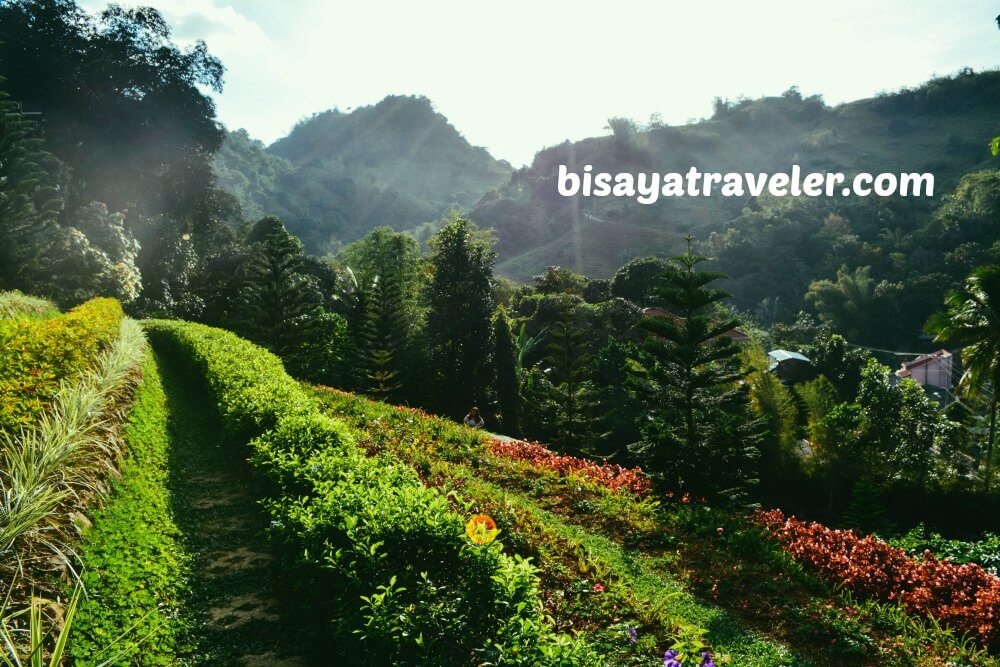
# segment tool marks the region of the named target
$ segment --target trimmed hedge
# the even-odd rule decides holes
[[[59,389],[61,381],[71,379],[92,365],[99,354],[118,336],[123,313],[120,305],[115,299],[99,298],[87,302],[60,316],[47,319],[22,319],[0,320],[0,431],[13,432],[17,427],[30,425],[44,412]]]
[[[268,478],[276,492],[266,503],[272,517],[273,536],[294,549],[300,562],[315,575],[308,588],[314,600],[327,600],[338,636],[361,639],[362,660],[370,664],[418,664],[571,665],[599,663],[593,653],[578,641],[554,633],[541,614],[536,570],[527,560],[506,555],[499,541],[477,547],[463,536],[465,519],[451,509],[450,499],[423,485],[414,470],[389,455],[371,459],[357,446],[350,430],[342,423],[324,415],[302,387],[291,378],[274,355],[226,331],[184,322],[152,321],[146,327],[155,346],[204,379],[228,434],[240,442],[250,442],[252,465]]]
[[[85,567],[81,578],[88,594],[77,613],[70,645],[70,654],[79,662],[99,654],[129,629],[126,640],[115,645],[128,664],[155,665],[173,665],[184,651],[183,641],[187,630],[186,622],[177,612],[186,587],[187,556],[180,541],[181,533],[174,521],[168,486],[170,437],[165,394],[154,356],[149,354],[143,367],[143,379],[124,428],[124,437],[128,453],[106,506],[94,513],[91,528],[85,532],[78,554]]]

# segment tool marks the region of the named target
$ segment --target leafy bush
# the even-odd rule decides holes
[[[96,658],[122,631],[129,630],[128,636],[141,639],[141,645],[118,646],[120,655],[142,665],[174,665],[186,627],[175,611],[185,588],[185,554],[179,542],[180,531],[174,523],[167,484],[170,435],[167,422],[166,398],[154,359],[148,358],[143,369],[144,380],[136,395],[124,432],[127,454],[107,505],[94,514],[91,528],[85,534],[77,554],[86,567],[81,577],[88,595],[80,606],[70,644],[70,654],[78,660]]]
[[[894,546],[905,550],[912,555],[919,556],[928,550],[940,558],[945,558],[954,563],[976,563],[995,576],[1000,574],[1000,535],[987,533],[980,540],[972,541],[949,539],[928,530],[924,526],[920,525],[897,537],[886,540]]]
[[[505,555],[500,542],[474,546],[463,535],[464,518],[452,511],[446,497],[424,486],[414,471],[391,456],[367,458],[345,425],[320,413],[315,402],[285,372],[279,360],[265,350],[225,331],[191,323],[156,321],[147,326],[156,345],[204,378],[229,435],[241,442],[250,441],[252,463],[272,484],[277,493],[265,503],[272,516],[273,534],[297,552],[299,561],[315,574],[309,593],[333,606],[334,627],[341,638],[356,634],[364,640],[365,658],[373,664],[419,664],[468,663],[569,665],[595,662],[588,650],[577,642],[554,635],[542,617],[537,593],[538,577],[530,562]]]
[[[975,564],[956,565],[944,560],[937,560],[928,550],[919,561],[903,551],[871,536],[859,537],[849,530],[835,530],[814,522],[808,523],[791,517],[786,518],[780,510],[756,513],[756,519],[782,546],[797,561],[853,592],[882,601],[901,603],[908,611],[932,617],[943,624],[976,637],[988,648],[998,640],[1000,612],[1000,580]]]
[[[123,313],[120,304],[114,299],[99,298],[87,302],[58,317],[34,320],[0,319],[0,432],[11,432],[19,426],[29,425],[46,409],[58,391],[62,380],[69,380],[92,365],[100,352],[108,347],[118,334]]]
[[[0,567],[19,574],[35,575],[48,570],[69,570],[69,543],[78,531],[75,518],[94,496],[107,491],[107,476],[121,456],[122,446],[116,427],[118,417],[133,385],[145,345],[142,331],[134,321],[125,319],[118,326],[120,333],[111,346],[90,362],[94,369],[73,382],[62,381],[52,401],[51,409],[39,416],[35,423],[12,434],[0,431],[0,490],[3,500],[0,515]]]
[[[0,319],[38,319],[56,316],[59,312],[55,304],[48,300],[25,294],[16,290],[0,292]]]
[[[627,490],[641,496],[648,494],[652,489],[652,482],[645,476],[640,468],[625,468],[619,465],[606,463],[602,464],[572,456],[557,454],[536,443],[521,441],[513,442],[493,439],[490,444],[490,450],[493,454],[525,461],[539,467],[545,468],[563,475],[574,473],[587,478],[614,491]]]

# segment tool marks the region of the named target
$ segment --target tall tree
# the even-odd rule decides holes
[[[543,370],[536,395],[540,398],[539,408],[545,419],[548,432],[552,434],[552,443],[560,450],[581,453],[592,453],[599,438],[596,430],[599,419],[595,388],[590,378],[593,355],[589,353],[588,333],[571,321],[567,313],[563,319],[553,325],[546,333],[546,355],[542,362]]]
[[[998,402],[1000,398],[1000,266],[988,265],[976,269],[967,278],[962,287],[949,293],[944,301],[948,309],[931,317],[927,326],[929,332],[936,334],[936,340],[944,344],[963,344],[962,359],[965,370],[960,385],[970,394],[985,397],[989,412],[989,429],[987,438],[983,482],[986,491],[990,491],[992,478],[992,461],[996,439]]]
[[[411,236],[383,227],[371,231],[361,239],[346,246],[336,257],[343,273],[340,301],[342,313],[348,320],[353,349],[352,360],[354,385],[357,390],[400,401],[422,403],[423,376],[425,369],[423,343],[424,309],[420,303],[420,289],[425,279],[425,261],[421,258],[418,244]]]
[[[238,295],[239,303],[236,324],[243,334],[281,356],[294,352],[307,336],[312,322],[322,311],[322,298],[314,278],[304,272],[305,258],[301,243],[287,232],[280,220],[274,217],[266,217],[256,223],[246,239],[248,249],[240,270],[242,285]]]
[[[93,200],[105,202],[113,212],[129,206],[147,214],[185,212],[192,201],[207,195],[215,183],[209,158],[220,145],[224,134],[215,119],[214,103],[199,87],[221,92],[223,68],[200,41],[185,50],[172,43],[169,26],[158,11],[149,7],[127,8],[112,4],[95,17],[80,9],[73,0],[14,0],[0,3],[0,65],[13,98],[33,105],[46,136],[47,149],[72,168],[76,176],[69,204],[72,209]]]
[[[425,292],[428,309],[427,332],[438,385],[438,402],[445,414],[458,416],[474,404],[487,404],[493,376],[491,355],[492,347],[492,316],[494,308],[492,273],[495,257],[492,238],[467,220],[453,214],[450,220],[429,242],[431,250],[430,258],[433,274]]]
[[[651,471],[667,483],[707,498],[737,503],[745,501],[756,480],[755,463],[760,454],[757,447],[761,423],[751,415],[746,386],[739,383],[745,374],[740,368],[737,346],[723,333],[739,323],[721,311],[719,304],[729,293],[710,285],[726,276],[720,273],[695,270],[709,258],[691,254],[692,237],[688,237],[688,253],[673,258],[655,293],[675,314],[644,318],[636,327],[651,334],[643,341],[639,358],[631,369],[635,397],[644,407],[638,421],[643,438],[633,449]]]
[[[519,361],[519,349],[512,330],[512,324],[505,308],[500,305],[493,318],[494,362],[496,377],[495,383],[500,424],[506,434],[516,436],[520,435],[521,429],[522,395],[521,376],[522,372]]]

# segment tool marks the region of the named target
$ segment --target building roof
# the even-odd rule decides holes
[[[787,350],[779,349],[768,352],[768,357],[780,363],[781,362],[789,360],[794,360],[809,363],[811,360],[802,354]]]
[[[941,349],[934,352],[920,356],[913,360],[901,362],[903,371],[908,371],[912,369],[927,365],[935,361],[946,359],[952,357],[951,353],[943,349]]]

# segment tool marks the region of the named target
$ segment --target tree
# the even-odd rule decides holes
[[[246,239],[248,248],[240,270],[241,287],[239,291],[235,324],[242,334],[282,356],[292,354],[308,335],[310,326],[322,312],[322,297],[313,278],[304,272],[304,255],[301,243],[287,232],[280,220],[274,217],[266,217],[256,223]]]
[[[467,220],[453,214],[449,221],[430,241],[432,276],[426,290],[426,301],[428,309],[427,334],[438,387],[438,402],[443,412],[456,417],[464,413],[470,405],[488,403],[493,375],[491,354],[492,348],[492,316],[494,308],[492,273],[495,256],[492,239]]]
[[[126,8],[112,4],[95,18],[82,10],[71,0],[16,0],[0,4],[0,58],[12,98],[37,104],[48,150],[74,170],[76,181],[69,208],[94,200],[105,202],[113,212],[132,207],[145,214],[184,213],[192,201],[207,195],[215,184],[209,159],[222,142],[223,131],[215,119],[214,102],[198,87],[203,86],[218,93],[222,88],[223,65],[209,54],[203,41],[183,50],[172,42],[169,26],[157,10],[148,7]]]
[[[539,400],[539,411],[546,423],[547,431],[552,434],[552,444],[561,450],[579,453],[592,453],[599,438],[595,430],[600,418],[595,415],[598,405],[594,386],[590,379],[592,355],[588,351],[587,332],[571,323],[567,314],[566,318],[558,322],[547,331],[546,355],[542,362],[543,369],[536,395]]]
[[[521,379],[522,372],[519,361],[519,349],[512,331],[512,325],[505,308],[499,306],[493,318],[494,363],[496,374],[495,383],[500,424],[506,434],[518,436],[521,431],[522,394]]]
[[[68,169],[44,149],[32,123],[25,121],[17,106],[0,90],[0,239],[0,288],[19,289],[50,297],[63,306],[71,306],[98,295],[114,296],[127,304],[135,299],[141,287],[141,276],[136,263],[138,244],[125,227],[122,215],[109,212],[103,204],[92,202],[67,210],[64,194],[70,190]]]
[[[341,312],[347,318],[352,344],[351,365],[355,388],[380,397],[418,402],[423,397],[422,386],[425,367],[422,336],[425,310],[420,303],[420,290],[425,280],[426,262],[420,257],[419,246],[411,236],[382,227],[370,232],[361,239],[345,246],[336,257],[343,272],[339,297]]]
[[[610,286],[612,295],[626,299],[639,306],[659,305],[656,302],[655,292],[659,277],[670,268],[670,262],[666,259],[655,257],[643,257],[631,261],[622,267],[615,273]]]
[[[788,468],[797,458],[798,426],[798,411],[792,391],[783,385],[776,375],[770,372],[767,354],[759,343],[753,342],[744,346],[742,355],[745,367],[749,371],[746,382],[750,389],[749,394],[752,406],[757,416],[764,420],[767,430],[761,446],[762,458],[760,468],[762,481],[776,481],[776,476],[788,472]]]
[[[989,411],[989,428],[987,438],[983,482],[985,490],[989,492],[991,485],[993,455],[997,429],[998,398],[1000,398],[1000,265],[988,265],[976,269],[967,277],[962,287],[949,293],[944,301],[948,309],[931,317],[927,325],[928,331],[937,335],[935,340],[944,344],[965,345],[961,353],[964,369],[960,384],[965,391],[972,395],[985,396]]]
[[[670,267],[662,276],[662,285],[654,291],[676,314],[644,318],[636,327],[651,334],[644,339],[639,357],[631,369],[635,397],[643,407],[638,423],[643,437],[633,450],[651,472],[670,484],[711,499],[737,503],[745,501],[756,480],[753,468],[759,455],[758,446],[760,422],[751,415],[746,386],[739,383],[746,375],[739,367],[737,346],[722,333],[738,325],[738,321],[720,310],[719,304],[729,293],[710,285],[726,276],[720,273],[695,270],[709,258],[692,255],[690,236],[687,254],[671,258]]]
[[[829,322],[850,339],[859,342],[871,342],[886,339],[886,322],[897,321],[892,317],[894,300],[883,296],[890,285],[876,282],[871,276],[871,267],[864,266],[850,273],[845,266],[838,270],[836,280],[822,279],[810,284],[806,299],[814,308],[824,322]]]

